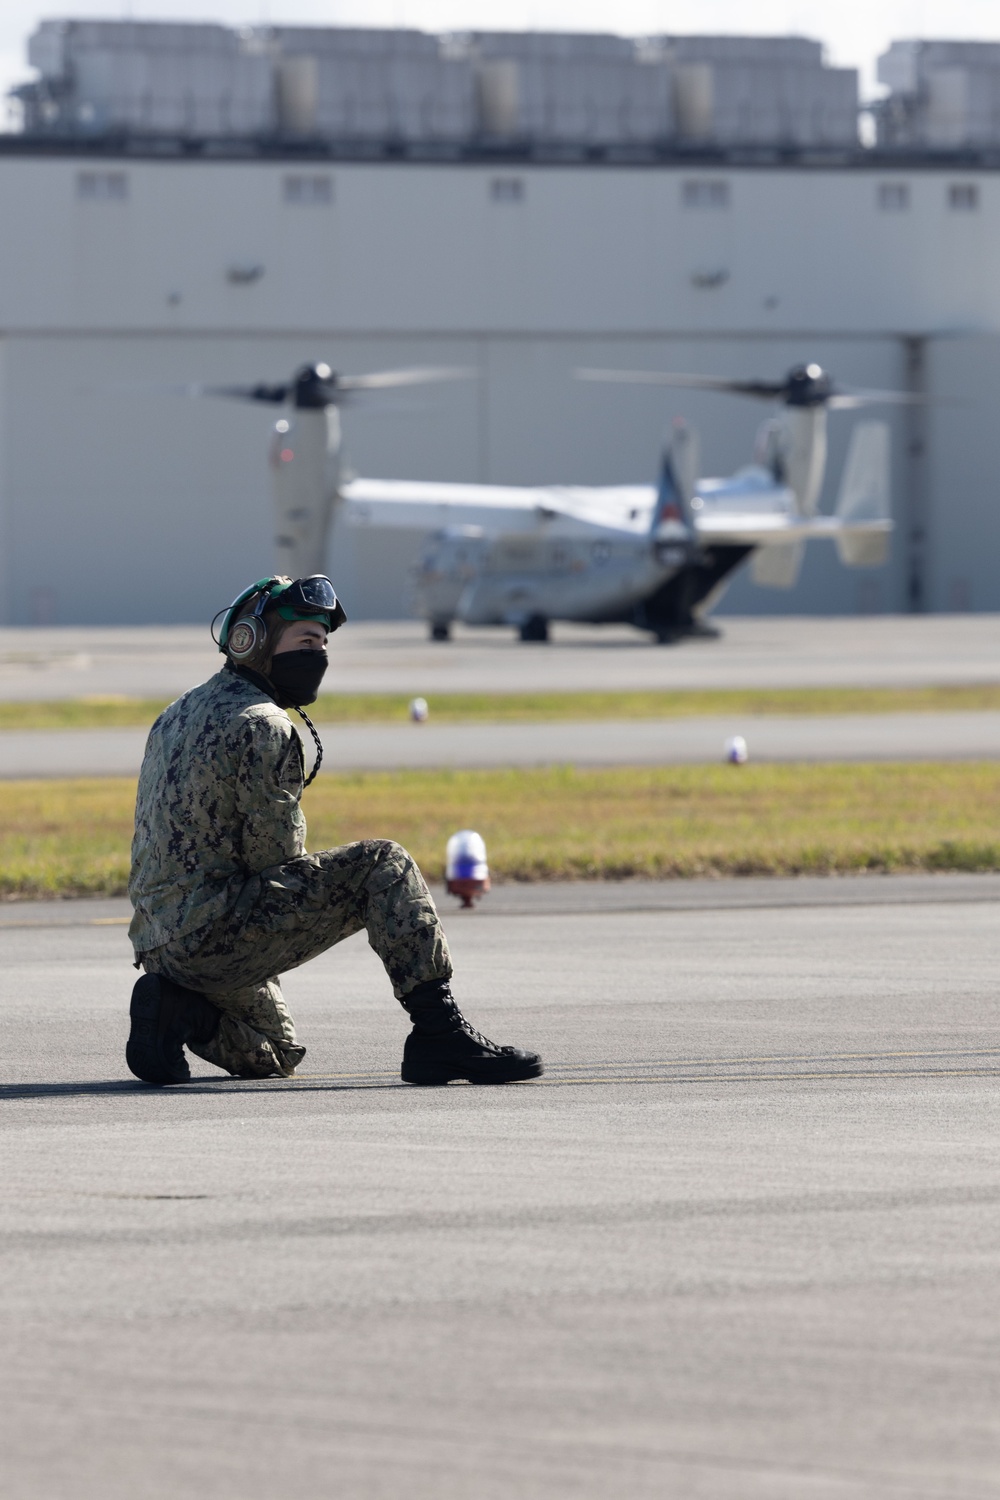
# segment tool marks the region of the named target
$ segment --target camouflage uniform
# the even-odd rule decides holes
[[[397,843],[370,839],[312,855],[305,853],[305,821],[299,803],[304,780],[303,746],[287,714],[255,683],[226,668],[170,705],[151,728],[139,780],[129,893],[135,912],[129,935],[142,967],[208,996],[223,1013],[218,1032],[208,1044],[191,1048],[212,1063],[240,1076],[289,1075],[304,1055],[276,977],[362,929],[384,964],[398,999],[422,982],[452,975],[449,953],[432,898],[412,858]]]

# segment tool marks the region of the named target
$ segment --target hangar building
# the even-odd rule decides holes
[[[305,359],[353,372],[404,364],[475,365],[480,378],[348,411],[344,426],[354,469],[372,477],[513,482],[615,483],[653,479],[665,424],[681,412],[699,427],[706,472],[727,472],[748,459],[764,407],[702,392],[604,388],[573,381],[576,366],[643,367],[773,379],[797,361],[819,361],[844,383],[911,390],[929,402],[887,414],[893,433],[895,549],[886,569],[852,573],[814,544],[796,589],[780,594],[737,579],[721,610],[804,612],[1000,609],[1000,515],[994,494],[999,465],[1000,289],[994,250],[1000,228],[1000,63],[992,50],[895,43],[882,63],[891,94],[878,106],[873,145],[859,141],[857,75],[825,66],[820,45],[803,40],[480,33],[437,37],[415,32],[44,21],[29,45],[37,76],[19,90],[25,129],[0,139],[0,605],[7,623],[112,623],[202,620],[273,562],[266,458],[272,413],[262,406],[188,397],[187,387],[284,380]],[[421,538],[335,527],[329,567],[356,618],[407,612],[407,570]],[[825,506],[831,506],[855,413],[833,414]]]

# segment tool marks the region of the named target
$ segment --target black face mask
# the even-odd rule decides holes
[[[320,685],[328,665],[327,651],[305,649],[276,654],[273,658],[268,679],[276,690],[284,705],[303,706],[313,703],[317,698]]]

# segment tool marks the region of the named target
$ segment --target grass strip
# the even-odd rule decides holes
[[[1000,683],[909,688],[821,688],[599,692],[440,694],[428,698],[432,723],[584,721],[732,716],[809,716],[919,712],[935,713],[1000,710]],[[0,702],[0,730],[131,727],[148,727],[167,704],[167,700],[120,697],[85,697],[80,699]],[[407,722],[410,698],[405,694],[324,694],[309,713],[320,723],[388,724]]]
[[[311,850],[369,837],[394,838],[410,849],[429,878],[442,879],[445,839],[458,828],[475,827],[486,839],[493,876],[499,880],[613,879],[917,870],[1000,870],[1000,764],[947,762],[913,764],[704,766],[673,768],[478,770],[325,775],[305,796]],[[125,892],[135,787],[131,779],[0,782],[0,896],[8,899]]]

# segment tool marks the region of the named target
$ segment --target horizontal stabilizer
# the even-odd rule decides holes
[[[753,581],[758,586],[779,589],[792,589],[797,581],[804,556],[805,545],[802,540],[791,544],[765,547],[754,553],[751,562],[751,573]]]
[[[885,422],[863,422],[857,426],[852,436],[835,514],[845,528],[836,538],[839,555],[845,565],[857,567],[881,566],[888,559],[889,529],[885,524],[890,518],[889,431]],[[883,523],[867,530],[864,523]]]
[[[880,567],[887,562],[889,555],[889,531],[845,533],[837,538],[838,552],[841,560],[846,566],[857,567]]]

